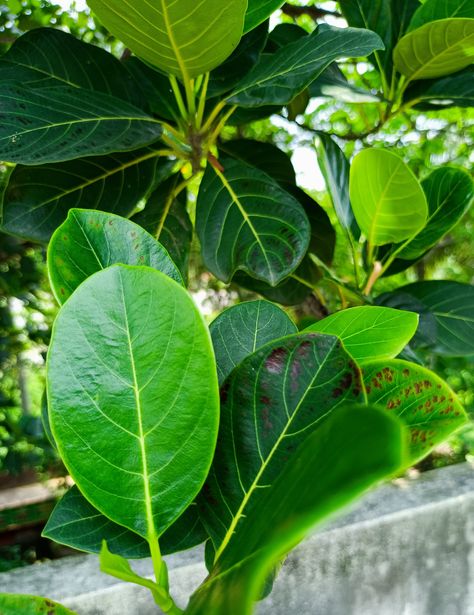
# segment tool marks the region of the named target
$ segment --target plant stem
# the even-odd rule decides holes
[[[208,117],[207,118],[202,128],[202,132],[204,132],[208,131],[211,127],[214,121],[222,110],[223,110],[226,105],[226,101],[220,101],[212,111]]]
[[[196,126],[199,130],[202,124],[205,107],[208,86],[210,77],[209,71],[205,76],[200,94],[196,118]]]
[[[370,275],[364,290],[364,295],[369,295],[375,283],[381,275],[383,271],[382,265],[380,261],[375,261],[373,267],[372,273]]]
[[[184,120],[188,120],[188,114],[181,93],[177,79],[174,75],[169,75],[169,79],[175,98],[177,104],[182,117]]]

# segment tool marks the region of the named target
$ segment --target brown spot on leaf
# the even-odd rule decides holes
[[[288,353],[287,349],[280,347],[273,350],[270,354],[265,361],[265,367],[270,373],[275,374],[280,374],[283,370],[285,360]]]

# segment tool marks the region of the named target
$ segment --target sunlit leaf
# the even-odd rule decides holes
[[[471,0],[427,0],[417,9],[410,22],[408,31],[414,30],[429,22],[449,18],[474,18],[474,5]]]

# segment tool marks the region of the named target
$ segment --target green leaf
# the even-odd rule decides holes
[[[393,358],[399,354],[408,343],[415,333],[418,325],[418,315],[411,312],[376,306],[359,306],[337,312],[305,329],[306,332],[317,332],[335,335],[341,339],[346,349],[358,363],[369,360]]]
[[[470,175],[460,168],[442,167],[434,171],[421,183],[426,195],[429,211],[428,219],[426,225],[398,254],[398,258],[411,260],[420,257],[431,248],[460,221],[471,205],[474,195],[474,183]]]
[[[21,594],[12,594],[0,593],[0,614],[6,615],[76,615],[74,612],[59,604],[49,599],[36,596]]]
[[[259,300],[241,303],[225,310],[210,324],[210,331],[215,353],[219,381],[220,385],[236,366],[242,362],[245,358],[270,341],[292,334],[297,333],[297,327],[287,315],[286,313],[275,305],[266,301]]]
[[[179,272],[166,250],[149,234],[139,226],[124,218],[107,213],[91,210],[71,209],[64,223],[54,233],[48,248],[48,269],[51,286],[57,301],[61,304],[65,302],[82,282],[95,273],[114,264],[141,265],[152,267],[166,274],[180,284],[184,283]]]
[[[258,598],[267,577],[276,563],[311,531],[315,525],[355,499],[382,479],[394,474],[404,466],[405,432],[400,422],[377,408],[351,405],[336,409],[315,432],[308,436],[295,457],[286,463],[272,487],[264,492],[261,507],[245,519],[211,574],[191,599],[185,615],[251,615],[252,602]]]
[[[309,222],[300,204],[269,176],[250,166],[230,158],[221,158],[224,172],[208,165],[199,190],[196,209],[196,229],[201,243],[204,263],[215,276],[228,283],[238,269],[246,271],[252,276],[273,285],[277,284],[295,269],[301,261],[308,247],[310,236]]]
[[[360,235],[360,231],[354,216],[351,205],[349,193],[349,183],[350,165],[342,150],[329,135],[319,131],[317,141],[317,148],[318,162],[322,173],[324,177],[327,189],[330,195],[333,206],[339,221],[343,227],[357,240]]]
[[[253,29],[268,18],[270,15],[284,4],[284,0],[248,0],[248,7],[245,15],[244,32],[248,32]]]
[[[129,215],[138,203],[153,186],[156,180],[167,171],[167,165],[160,160],[156,151],[150,148],[130,152],[116,153],[105,156],[94,156],[77,160],[31,167],[18,165],[12,173],[5,196],[2,225],[5,231],[26,238],[47,243],[57,227],[66,219],[68,211],[73,207],[79,207],[105,210],[125,216]]]
[[[221,144],[219,149],[226,154],[261,170],[282,185],[286,183],[295,184],[296,180],[295,172],[289,156],[273,144],[252,139],[234,139]]]
[[[23,164],[36,164],[65,161],[87,155],[102,155],[117,151],[127,151],[156,141],[163,132],[160,123],[137,108],[119,99],[106,94],[66,86],[38,89],[16,84],[7,84],[0,90],[0,159]]]
[[[365,363],[363,367],[364,381],[369,402],[385,408],[400,418],[408,426],[410,433],[409,458],[412,465],[427,455],[435,446],[443,441],[467,421],[467,417],[461,405],[453,392],[445,382],[431,371],[419,365],[398,359]]]
[[[48,28],[37,28],[26,33],[17,39],[10,49],[0,60],[0,75],[2,83],[12,81],[35,89],[59,86],[68,86],[105,93],[124,100],[140,108],[145,104],[145,99],[132,76],[120,61],[111,54],[96,46],[85,43],[60,30]],[[79,89],[77,96],[82,95]]]
[[[372,247],[389,243],[402,241],[413,236],[424,227],[428,213],[426,198],[420,184],[404,161],[389,150],[377,149],[364,149],[353,160],[350,172],[350,198],[356,221]]]
[[[179,182],[182,178],[181,173],[176,173],[158,186],[148,199],[145,208],[131,219],[144,228],[164,246],[181,273],[183,280],[187,281],[191,245],[193,234],[193,226],[187,211],[187,191],[183,190],[174,198],[174,192]]]
[[[421,79],[430,79],[454,73],[470,65],[474,60],[474,19],[458,19],[446,19],[430,22],[405,35],[399,42],[394,50],[394,62],[396,69],[411,81]]]
[[[207,476],[214,449],[218,419],[217,379],[211,341],[206,325],[187,292],[169,277],[151,268],[116,265],[95,274],[84,282],[63,306],[54,325],[47,363],[48,397],[52,431],[65,465],[84,496],[103,514],[152,542],[170,526],[191,502]]]
[[[140,576],[133,571],[128,561],[123,557],[109,551],[106,540],[103,540],[101,550],[99,556],[100,568],[101,572],[105,573],[126,582],[134,583],[148,588],[153,591],[161,591],[158,585],[154,582]]]
[[[139,57],[166,72],[181,77],[185,81],[211,70],[223,62],[237,46],[242,35],[247,0],[237,0],[224,4],[218,0],[203,0],[192,5],[174,0],[158,0],[152,3],[142,0],[137,0],[131,5],[125,0],[88,0],[88,4],[108,30],[118,38]]]
[[[383,47],[381,40],[375,33],[358,29],[348,28],[341,29],[328,27],[320,27],[312,34],[283,47],[275,53],[263,55],[257,64],[236,86],[229,98],[229,103],[247,107],[258,107],[264,105],[286,105],[322,73],[333,61],[342,57],[361,57]]]
[[[150,557],[150,545],[139,535],[115,523],[102,514],[87,501],[75,485],[60,500],[53,511],[41,535],[57,542],[85,552],[94,553],[100,553],[102,540],[106,540],[108,546],[113,553],[130,559]],[[197,514],[197,506],[193,503],[164,533],[159,540],[161,554],[165,555],[193,547],[203,542],[207,536]]]
[[[427,110],[438,110],[453,107],[474,107],[474,67],[471,66],[464,70],[440,79],[419,81],[414,83],[407,91],[406,96],[406,100],[419,100],[416,109]]]
[[[446,356],[468,356],[474,354],[474,286],[451,281],[423,281],[404,286],[391,293],[387,293],[378,297],[377,302],[395,301],[400,297],[399,306],[411,302],[413,306],[409,308],[420,312],[420,325],[435,327],[428,339],[419,340],[417,345],[429,345],[438,354]]]
[[[471,0],[427,0],[417,9],[410,22],[408,31],[412,31],[422,26],[427,23],[438,20],[449,18],[474,18],[474,6]]]
[[[226,125],[233,126],[239,126],[265,119],[275,114],[278,114],[281,110],[281,106],[276,106],[266,105],[266,106],[251,108],[242,108],[238,107],[228,120]]]
[[[273,484],[291,457],[302,443],[320,424],[326,417],[344,402],[364,400],[359,369],[336,337],[309,333],[290,336],[268,344],[245,359],[233,370],[221,389],[221,419],[215,457],[204,488],[197,500],[201,519],[214,544],[218,558],[243,520],[262,508],[262,500],[269,485]]]
[[[308,89],[311,98],[316,97],[326,97],[333,98],[339,101],[353,103],[380,102],[380,98],[370,91],[359,88],[349,83],[347,79],[337,64],[333,63],[314,81],[310,85]]]

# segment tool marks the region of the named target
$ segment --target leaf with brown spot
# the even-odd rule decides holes
[[[411,439],[409,449],[410,460],[413,464],[424,457],[437,445],[443,441],[467,421],[467,416],[462,406],[454,393],[444,381],[431,371],[419,365],[401,360],[394,359],[389,361],[364,363],[363,374],[369,403],[377,404],[396,414],[409,427]]]
[[[77,615],[76,613],[59,604],[49,599],[37,596],[18,594],[6,594],[0,594],[0,611],[1,615]]]

